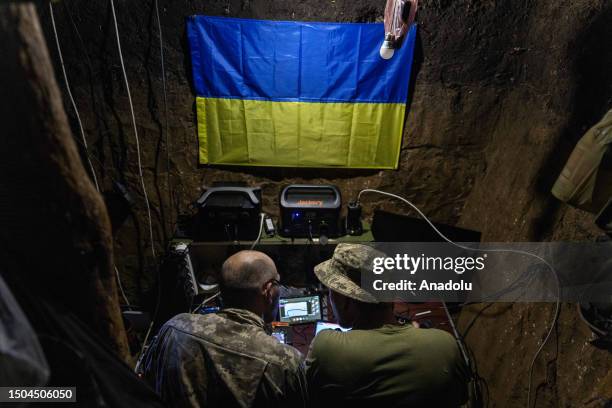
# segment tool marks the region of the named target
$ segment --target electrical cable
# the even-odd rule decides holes
[[[363,189],[358,194],[356,203],[359,204],[362,193],[375,193],[395,198],[405,203],[418,213],[421,218],[428,223],[431,228],[443,239],[447,242],[459,248],[472,251],[476,250],[484,252],[515,253],[533,257],[544,263],[552,273],[557,286],[557,296],[553,318],[548,331],[542,343],[536,351],[532,359],[529,367],[527,401],[527,408],[531,407],[531,387],[534,365],[537,358],[549,340],[557,324],[560,312],[560,308],[561,286],[555,269],[543,258],[538,255],[526,251],[510,249],[492,249],[472,248],[461,245],[452,241],[439,231],[423,212],[410,201],[398,195],[374,189]]]
[[[114,4],[114,0],[110,0],[112,14],[115,31],[117,47],[124,81],[128,98],[136,145],[138,167],[139,175],[147,212],[151,250],[154,260],[156,257],[155,246],[150,205],[143,175],[140,144],[134,110],[128,79],[123,58],[118,26]],[[146,347],[147,341],[156,319],[159,307],[161,292],[161,286],[158,289],[158,300],[153,318],[146,333],[141,350],[139,354],[138,363],[142,356]],[[158,285],[160,285],[159,276],[158,272]]]
[[[97,192],[101,192],[93,165],[91,161],[91,157],[95,157],[90,154],[85,136],[83,127],[79,112],[72,94],[67,75],[55,22],[52,1],[49,5],[52,26],[61,67],[68,95],[75,113],[81,135],[81,141],[91,172]],[[141,158],[137,131],[133,106],[123,59],[122,54],[116,17],[113,0],[111,0],[111,7],[115,29],[117,42],[121,64],[130,106],[136,141],[138,157],[139,173],[142,186],[147,209],[149,224],[149,228],[151,243],[151,250],[154,257],[156,257],[154,246],[151,212],[143,176],[142,171]],[[131,306],[123,288],[118,268],[113,264],[119,289],[122,296],[127,305]],[[140,355],[144,350],[144,346],[152,328],[155,318],[148,329]],[[164,75],[164,98],[166,101],[165,92],[165,72]],[[160,26],[160,46],[161,44],[161,24]],[[162,53],[162,73],[163,71],[163,55]],[[166,119],[167,117],[167,103],[166,105]]]
[[[127,306],[131,306],[129,301],[124,291],[121,280],[119,271],[116,265],[113,265],[116,273],[116,277],[118,284],[119,289],[122,296]]]
[[[477,304],[497,301],[502,296],[512,292],[516,289],[520,287],[529,287],[529,285],[533,279],[534,273],[529,270],[526,270],[513,282],[502,289],[493,293],[488,295],[478,302],[474,301],[465,302],[458,305],[463,306],[474,304]],[[512,300],[511,302],[516,302],[522,297],[518,295],[518,297]]]
[[[576,303],[577,313],[580,319],[595,333],[599,336],[605,336],[606,332],[600,328],[589,322],[582,311],[582,307],[580,303]]]
[[[114,25],[119,56],[125,85],[129,103],[134,133],[135,137],[137,154],[139,175],[147,212],[149,227],[151,250],[154,259],[156,257],[155,246],[150,205],[143,175],[141,157],[140,146],[134,110],[134,108],[131,97],[130,89],[123,58],[116,15],[114,4],[114,0],[110,0],[112,14]]]
[[[441,302],[452,330],[456,338],[460,340],[460,335],[456,327],[453,319],[444,300],[441,301]],[[464,346],[463,341],[457,341],[460,351],[468,367],[470,366],[470,360]]]
[[[470,360],[473,364],[470,366],[470,370],[473,376],[474,383],[473,385],[474,399],[473,404],[469,405],[475,408],[488,407],[489,397],[490,393],[488,384],[486,380],[479,375],[475,357],[473,352],[466,344],[466,350],[470,356]]]
[[[160,307],[161,299],[162,295],[161,282],[161,274],[160,267],[158,264],[157,269],[157,298],[155,307],[153,315],[150,323],[144,338],[141,349],[138,355],[137,362],[135,368],[134,367],[135,372],[138,372],[139,366],[147,346],[147,342],[153,327],[157,319]]]
[[[49,4],[49,8],[53,32],[59,58],[61,68],[67,92],[68,95],[77,120],[78,125],[82,140],[83,147],[85,152],[86,159],[88,163],[96,190],[100,193],[100,189],[96,174],[92,162],[91,162],[84,130],[78,109],[71,91],[71,89],[66,71],[58,35],[54,17],[53,4],[50,0]]]
[[[441,300],[442,305],[454,335],[457,340],[458,346],[466,364],[469,370],[472,374],[473,398],[479,402],[475,405],[478,407],[482,406],[482,393],[480,387],[481,386],[480,381],[481,377],[478,375],[476,363],[471,363],[475,360],[471,357],[463,338],[456,327],[455,323],[445,301]]]
[[[471,320],[469,324],[466,325],[463,335],[464,339],[468,335],[473,325],[484,311],[491,307],[495,303],[487,303],[486,305],[477,312],[475,317]]]
[[[393,15],[391,27],[391,32],[393,35],[395,41],[395,36],[397,36],[399,29],[399,27],[397,27],[397,15],[402,12],[401,11],[402,7],[402,3],[400,0],[396,0],[394,3]]]
[[[159,9],[158,0],[154,0],[154,4],[158,28],[161,66],[163,96],[164,110],[164,132],[165,136],[166,158],[167,184],[168,188],[170,212],[173,213],[173,192],[170,174],[170,148],[169,129],[168,106],[167,97],[166,78],[164,57],[163,42],[162,29]]]
[[[204,305],[210,301],[216,298],[220,295],[220,292],[218,292],[213,295],[203,300],[197,307],[193,309],[191,313],[194,313]]]
[[[124,291],[121,280],[119,271],[117,267],[113,261],[113,266],[115,270],[116,276],[117,281],[120,292],[127,306],[131,306],[131,305]],[[101,167],[103,166],[102,162],[94,156],[90,156],[90,158],[93,158]],[[109,174],[110,179],[114,182],[119,183],[119,181]],[[82,142],[76,138],[77,142],[79,142],[82,146]]]
[[[94,69],[91,60],[87,51],[87,47],[77,26],[67,2],[63,2],[65,12],[67,16],[80,45],[81,51],[84,57],[85,62],[89,72],[90,79],[91,97],[94,111],[96,115],[99,124],[105,122],[105,114],[100,112],[101,109],[96,108],[98,93],[96,90],[94,85],[91,80],[94,75]],[[99,168],[105,169],[106,165],[99,160],[96,156],[86,151],[88,158],[97,164]],[[122,184],[122,182],[115,177],[110,172],[105,174],[110,178],[113,183]],[[82,146],[84,146],[83,142],[77,138],[75,140]],[[110,169],[116,172],[117,170],[113,165]]]
[[[49,1],[49,8],[53,32],[60,62],[60,64],[66,88],[73,110],[74,110],[82,140],[78,140],[84,149],[86,159],[89,166],[95,187],[98,192],[100,192],[100,188],[91,158],[93,157],[89,151],[84,130],[77,105],[72,94],[64,62],[58,35],[54,16],[53,3]],[[126,305],[130,306],[130,303],[123,289],[119,271],[115,264],[113,264],[116,274],[117,283]]]
[[[257,238],[256,239],[252,244],[250,248],[252,251],[261,239],[263,231],[264,219],[265,219],[265,215],[262,211],[262,213],[260,213],[260,224]]]

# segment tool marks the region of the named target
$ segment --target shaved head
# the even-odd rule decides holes
[[[229,257],[224,263],[222,267],[221,278],[221,283],[222,287],[230,290],[258,290],[265,283],[273,279],[280,279],[273,260],[269,256],[259,251],[243,250]]]
[[[223,264],[221,272],[221,290],[224,306],[229,307],[243,308],[248,310],[255,311],[259,314],[270,316],[275,316],[275,310],[278,306],[278,298],[279,292],[278,288],[271,290],[270,281],[281,279],[273,261],[268,255],[258,251],[244,250],[229,257]]]

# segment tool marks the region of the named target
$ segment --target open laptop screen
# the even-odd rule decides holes
[[[321,309],[319,296],[310,296],[290,298],[281,298],[279,303],[280,315],[280,321],[292,324],[299,324],[315,322],[321,320]]]

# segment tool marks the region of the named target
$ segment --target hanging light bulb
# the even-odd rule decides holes
[[[380,57],[386,60],[393,58],[394,52],[393,37],[391,33],[387,33],[389,34],[386,34],[385,39],[381,46],[379,53],[380,53]]]

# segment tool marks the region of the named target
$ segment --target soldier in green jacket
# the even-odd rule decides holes
[[[359,286],[361,273],[377,252],[368,246],[342,243],[337,246],[332,259],[316,266],[315,273],[321,282],[329,289],[330,301],[334,314],[342,326],[353,328],[347,332],[324,330],[315,337],[306,360],[309,393],[313,406],[432,407],[456,407],[466,403],[468,395],[469,372],[454,338],[446,332],[435,329],[422,329],[409,325],[399,325],[393,313],[392,303],[378,303],[374,297]]]
[[[277,314],[280,291],[279,276],[273,261],[265,254],[255,251],[242,251],[227,259],[223,265],[221,276],[221,293],[225,308],[217,314],[180,314],[166,323],[147,353],[144,370],[146,378],[170,407],[306,407],[306,386],[301,354],[296,349],[280,343],[266,331],[266,323],[272,321]]]

